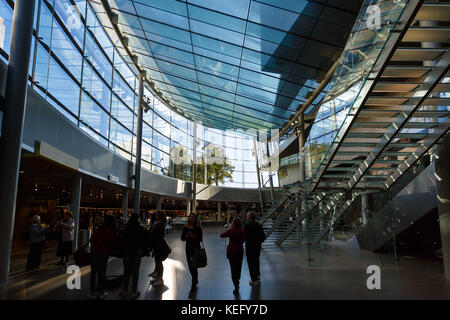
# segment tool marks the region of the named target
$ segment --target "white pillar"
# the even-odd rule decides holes
[[[187,215],[188,217],[191,213],[191,201],[189,198],[186,202],[187,206]]]

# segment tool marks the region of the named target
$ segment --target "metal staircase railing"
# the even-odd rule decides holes
[[[357,103],[352,104],[345,120],[335,139],[320,165],[319,173],[314,176],[312,183],[304,183],[309,186],[306,195],[302,195],[307,208],[279,236],[276,242],[279,246],[290,237],[297,238],[298,243],[318,243],[333,233],[333,229],[346,211],[352,205],[362,192],[381,191],[387,192],[390,188],[399,184],[404,176],[443,136],[450,128],[450,113],[449,100],[445,94],[449,86],[444,78],[449,73],[450,52],[444,44],[431,52],[429,48],[412,47],[407,43],[424,41],[423,33],[436,31],[434,35],[436,42],[448,42],[448,36],[439,33],[438,27],[434,28],[410,27],[413,20],[431,19],[441,11],[450,9],[450,3],[425,3],[414,1],[409,1],[399,24],[394,24],[386,45],[380,47],[380,54],[375,62],[377,66],[366,84],[367,89],[361,90]],[[430,60],[429,55],[433,54],[434,65],[415,67],[417,63]],[[322,194],[323,189],[335,194]],[[426,8],[426,14],[422,14],[421,8]]]

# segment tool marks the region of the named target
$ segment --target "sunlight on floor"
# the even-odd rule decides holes
[[[183,263],[180,262],[180,261],[168,258],[163,262],[164,268],[164,282],[166,287],[169,289],[165,291],[162,296],[163,300],[175,300],[177,296],[177,281],[176,283],[177,275],[177,271],[185,271],[186,269]]]

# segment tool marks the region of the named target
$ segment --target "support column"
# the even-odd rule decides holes
[[[439,221],[442,245],[443,259],[444,263],[445,277],[450,280],[450,183],[449,185],[450,177],[450,137],[448,133],[447,136],[439,150],[435,164],[435,171],[437,186],[437,190]]]
[[[368,223],[369,209],[369,197],[367,193],[363,193],[361,196],[362,205],[361,207],[361,211],[362,225],[364,226]]]
[[[260,171],[258,157],[257,146],[256,139],[253,140],[254,145],[255,155],[256,167],[257,175],[259,199],[261,208],[261,214],[263,214],[264,207],[263,204],[263,200],[262,191],[263,193],[262,187]]]
[[[271,201],[274,201],[274,191],[273,180],[272,173],[273,175],[272,169],[272,165],[271,161],[272,161],[270,154],[269,145],[269,139],[267,139],[266,142],[266,150],[268,159],[270,159],[271,160],[269,164],[269,177],[270,191]]]
[[[158,196],[156,200],[156,208],[157,210],[161,210],[161,204],[162,200],[160,196]]]
[[[299,164],[300,174],[299,172],[300,178],[300,182],[304,182],[305,180],[305,156],[303,151],[305,143],[304,121],[303,113],[299,118],[298,130],[299,148]]]
[[[143,99],[143,84],[145,73],[141,71],[139,75],[138,101],[138,114],[136,144],[136,154],[135,177],[134,202],[134,212],[140,215],[142,221],[143,217],[140,213],[140,185],[141,175],[142,139],[143,117],[143,107],[142,103]]]
[[[75,251],[78,247],[79,229],[80,207],[81,199],[82,177],[78,175],[72,178],[71,206],[71,210],[73,214],[75,224],[74,233],[74,249]]]
[[[186,214],[187,212],[187,216],[189,216],[191,213],[191,200],[189,199],[187,199],[186,203],[187,207]]]
[[[0,216],[0,284],[6,284],[8,279],[13,234],[20,160],[23,127],[26,101],[29,64],[31,49],[35,0],[15,0],[12,24],[11,46],[7,72],[6,89],[3,118],[1,127],[2,131],[0,137]]]
[[[310,213],[308,212],[307,187],[305,181],[305,158],[304,149],[305,143],[304,120],[304,116],[302,112],[299,117],[298,131],[299,151],[299,180],[301,185],[304,186],[303,195],[303,202],[300,196],[300,204],[299,202],[300,210],[300,215],[303,209],[305,213],[306,226],[307,230],[306,232],[308,247],[308,263],[310,263],[310,242],[309,238],[310,234],[309,227],[310,217]]]
[[[123,193],[122,200],[122,211],[124,220],[127,221],[128,219],[128,207],[129,189],[127,188],[123,188],[123,190],[122,195]]]
[[[222,202],[218,201],[218,221],[222,221],[222,212],[221,203]]]
[[[192,210],[195,215],[196,213],[196,206],[197,186],[197,136],[197,123],[198,122],[194,121],[194,127],[193,148],[193,175],[192,196]]]
[[[207,176],[207,156],[205,153],[204,162],[204,181],[205,185],[208,185]]]

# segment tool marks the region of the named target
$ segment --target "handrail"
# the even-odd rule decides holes
[[[243,209],[241,210],[240,215],[242,216],[247,210],[250,204],[254,202],[255,198],[259,195],[259,192],[262,192],[262,188],[266,186],[266,185],[270,180],[272,177],[276,175],[276,173],[271,174],[273,175],[269,175],[268,180],[265,182],[263,184],[260,188],[258,185],[258,187],[255,194]],[[262,207],[261,210],[263,209]]]

